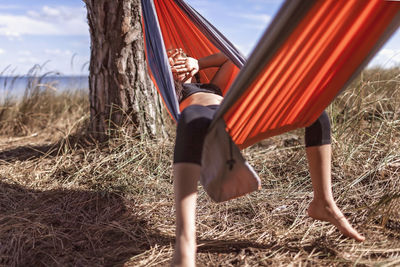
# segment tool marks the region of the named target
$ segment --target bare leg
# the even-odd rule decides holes
[[[174,185],[175,197],[176,219],[176,241],[173,261],[172,266],[195,266],[196,246],[196,240],[195,217],[197,194],[197,185],[200,174],[200,165],[189,163],[176,163],[173,168],[174,170]]]
[[[337,206],[334,200],[331,187],[331,144],[326,145],[307,147],[306,150],[314,193],[314,197],[308,209],[308,215],[313,218],[318,220],[327,221],[335,225],[342,234],[358,241],[363,241],[366,239],[356,231],[351,225]]]

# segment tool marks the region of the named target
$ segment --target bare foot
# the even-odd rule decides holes
[[[346,236],[354,239],[360,242],[364,241],[365,237],[360,234],[354,229],[334,202],[328,203],[325,201],[321,201],[313,200],[310,204],[308,210],[308,215],[312,218],[317,220],[326,221],[331,223],[336,226],[341,233]]]
[[[195,267],[196,246],[196,242],[193,242],[189,241],[183,237],[181,237],[180,240],[177,240],[175,246],[174,254],[171,266],[178,267]]]

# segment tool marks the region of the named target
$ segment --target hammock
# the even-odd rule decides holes
[[[307,126],[313,123],[334,98],[359,72],[398,27],[400,5],[399,1],[371,0],[346,0],[318,1],[288,0],[281,8],[276,17],[254,50],[245,66],[233,85],[222,89],[225,97],[215,121],[222,116],[234,141],[239,147],[244,148],[262,139],[301,127]],[[176,120],[180,114],[175,95],[172,75],[167,60],[166,49],[182,48],[192,57],[199,58],[222,51],[236,64],[237,70],[232,73],[231,83],[246,62],[243,55],[214,27],[190,6],[181,0],[142,0],[147,55],[151,76],[157,87],[171,116]],[[201,82],[208,83],[216,72],[209,69],[200,72]]]
[[[176,99],[172,74],[169,67],[166,51],[172,48],[183,48],[191,57],[199,58],[222,51],[236,66],[229,83],[226,88],[222,88],[224,99],[214,119],[209,131],[219,128],[225,129],[238,147],[244,148],[260,140],[298,128],[311,125],[336,96],[362,69],[398,27],[400,22],[400,2],[380,0],[286,0],[247,61],[243,55],[214,27],[194,9],[182,0],[142,0],[143,19],[147,60],[151,76],[171,116],[177,121],[179,114],[179,106]],[[216,70],[208,69],[200,71],[201,82],[208,83],[213,76]],[[207,137],[205,147],[211,147],[210,143]]]

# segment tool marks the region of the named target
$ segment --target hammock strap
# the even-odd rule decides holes
[[[173,118],[177,121],[180,113],[179,110],[179,105],[176,98],[175,88],[173,80],[172,72],[171,72],[165,47],[154,4],[154,0],[141,0],[145,34],[145,41],[147,61],[152,74],[155,80],[155,84],[168,110]]]

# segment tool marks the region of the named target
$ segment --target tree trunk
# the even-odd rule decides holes
[[[122,125],[129,134],[156,134],[162,127],[161,105],[160,100],[154,86],[148,76],[145,60],[142,25],[141,24],[141,7],[140,0],[83,0],[86,4],[91,38],[91,53],[89,82],[90,98],[90,112],[91,118],[90,127],[93,134],[100,141],[112,136]]]

